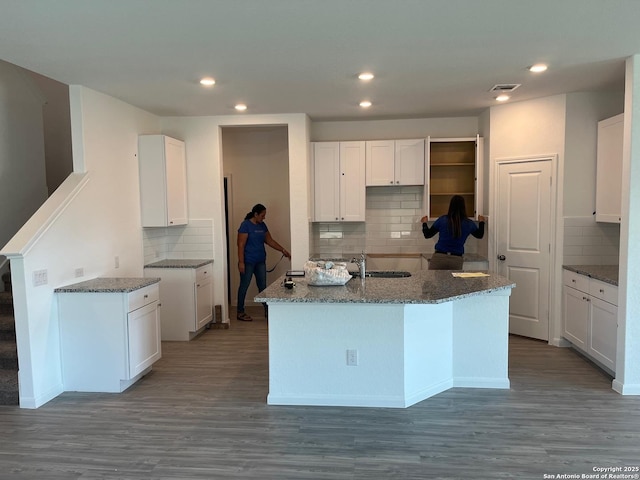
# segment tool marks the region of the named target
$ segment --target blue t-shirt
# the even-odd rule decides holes
[[[244,251],[244,262],[253,264],[266,262],[266,250],[264,246],[266,235],[268,228],[264,222],[255,224],[249,220],[244,220],[239,227],[238,232],[248,234],[248,236]]]
[[[442,215],[434,223],[431,228],[438,230],[439,238],[435,246],[436,251],[460,255],[464,254],[464,244],[468,236],[480,228],[475,223],[475,222],[468,218],[464,219],[461,226],[461,236],[455,239],[449,230],[448,219],[447,215]]]

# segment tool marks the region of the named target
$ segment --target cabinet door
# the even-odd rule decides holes
[[[212,320],[213,315],[212,311],[213,299],[210,277],[199,281],[195,285],[195,306],[196,314],[195,331],[201,328]]]
[[[129,379],[134,377],[150,366],[161,357],[161,343],[160,320],[157,302],[153,302],[128,314],[128,327],[127,325],[128,339]]]
[[[384,140],[380,141],[366,141],[366,186],[380,186],[393,185],[395,182],[395,167],[394,163],[395,153],[395,142],[392,140]]]
[[[587,335],[589,312],[589,308],[588,295],[570,287],[563,286],[563,309],[564,331],[564,337],[582,350],[587,351]]]
[[[339,142],[322,142],[314,144],[314,221],[325,222],[339,221],[340,195],[340,146]]]
[[[188,224],[187,205],[186,166],[184,142],[162,135],[141,135],[138,142],[141,213],[142,227],[161,227]]]
[[[464,197],[468,216],[476,218],[481,208],[478,177],[478,170],[480,166],[477,158],[481,151],[481,137],[476,138],[440,139],[429,138],[427,142],[427,160],[428,172],[426,206],[430,218],[434,219],[447,213],[450,200],[453,195],[460,195]]]
[[[366,161],[365,158],[365,141],[359,141],[355,142],[340,142],[340,221],[365,221],[366,197],[365,172]]]
[[[605,366],[615,372],[615,363],[617,339],[617,312],[618,308],[614,305],[596,298],[592,297],[590,303],[590,332],[588,349],[588,353]]]
[[[187,202],[187,187],[186,170],[185,147],[184,143],[169,137],[165,137],[166,173],[167,207],[167,223],[169,226],[174,225],[185,225],[188,223]]]
[[[423,139],[415,140],[395,140],[395,184],[400,185],[423,185],[425,176],[425,162],[424,147],[425,143]]]
[[[596,177],[596,221],[602,222],[621,223],[621,197],[623,138],[624,113],[598,123],[597,166]]]

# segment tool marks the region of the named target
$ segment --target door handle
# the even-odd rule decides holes
[[[501,261],[505,261],[506,259],[505,255],[498,255],[497,258]]]

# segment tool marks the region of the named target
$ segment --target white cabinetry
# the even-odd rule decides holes
[[[577,348],[597,362],[611,371],[615,373],[615,365],[617,334],[617,296],[618,290],[616,286],[564,269],[563,274],[563,336]]]
[[[356,221],[365,221],[366,198],[365,177],[365,141],[354,141],[352,142],[318,142],[313,144],[314,205],[314,213],[313,220],[317,222]]]
[[[624,113],[598,122],[597,166],[596,179],[596,221],[600,222],[621,223],[621,196],[622,174],[623,139]]]
[[[144,270],[145,277],[161,277],[160,290],[160,296],[163,308],[161,336],[162,340],[177,341],[188,341],[194,338],[200,331],[204,327],[213,320],[213,313],[212,262],[197,268],[173,267],[159,267],[147,266]]]
[[[108,392],[122,392],[150,370],[153,363],[161,357],[160,317],[159,310],[159,287],[157,282],[130,292],[116,291],[59,292],[58,297],[63,383],[65,391]]]
[[[366,141],[366,186],[409,185],[423,185],[425,176],[424,161],[424,139],[410,139],[406,140],[392,140]]]
[[[186,163],[184,142],[162,135],[140,135],[139,140],[139,167],[142,227],[162,227],[188,224]]]
[[[431,220],[447,213],[450,200],[453,195],[461,195],[465,201],[468,216],[474,218],[482,214],[482,163],[483,138],[478,136],[473,138],[427,138],[427,168],[429,176],[426,189],[425,202],[425,208]]]

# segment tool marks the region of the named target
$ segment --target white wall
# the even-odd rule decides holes
[[[45,403],[63,391],[58,330],[57,302],[53,290],[57,287],[100,276],[142,277],[143,260],[139,202],[137,147],[138,133],[158,132],[159,124],[157,117],[112,98],[82,87],[71,87],[70,94],[75,107],[71,117],[75,132],[84,132],[83,138],[73,138],[76,153],[84,155],[77,163],[85,166],[89,180],[63,211],[54,213],[45,232],[41,227],[28,222],[2,252],[12,257],[12,271],[14,275],[14,301],[19,359],[20,402],[22,407],[35,408]],[[32,281],[35,270],[47,270],[48,284],[35,287]],[[40,210],[51,209],[50,202],[57,200],[52,196]],[[76,279],[75,272],[77,268],[84,268],[84,276]],[[119,256],[120,267],[116,270],[113,258]],[[35,236],[29,232],[37,232],[35,244],[28,243]]]
[[[21,68],[0,60],[0,246],[4,245],[42,204],[47,197],[43,131],[43,117],[42,108],[45,98],[35,84]]]
[[[640,290],[637,286],[638,271],[640,270],[640,249],[636,248],[640,240],[640,54],[626,59],[623,159],[621,244],[620,248],[621,258],[619,276],[618,317],[619,321],[616,367],[616,378],[613,383],[615,390],[624,394],[640,395]]]
[[[291,199],[290,212],[292,268],[300,270],[309,256],[309,118],[303,114],[263,115],[242,115],[207,117],[168,117],[162,119],[163,133],[183,139],[186,145],[187,169],[187,177],[189,188],[189,211],[191,217],[202,219],[213,219],[214,266],[214,303],[223,306],[222,318],[228,319],[226,247],[226,228],[224,214],[222,128],[226,126],[283,126],[287,128],[288,134],[289,168],[289,194]]]
[[[433,137],[447,138],[454,137],[475,137],[478,133],[478,117],[453,117],[451,118],[434,118],[387,120],[355,121],[315,122],[311,123],[311,141],[385,140],[390,139],[405,139]]]

